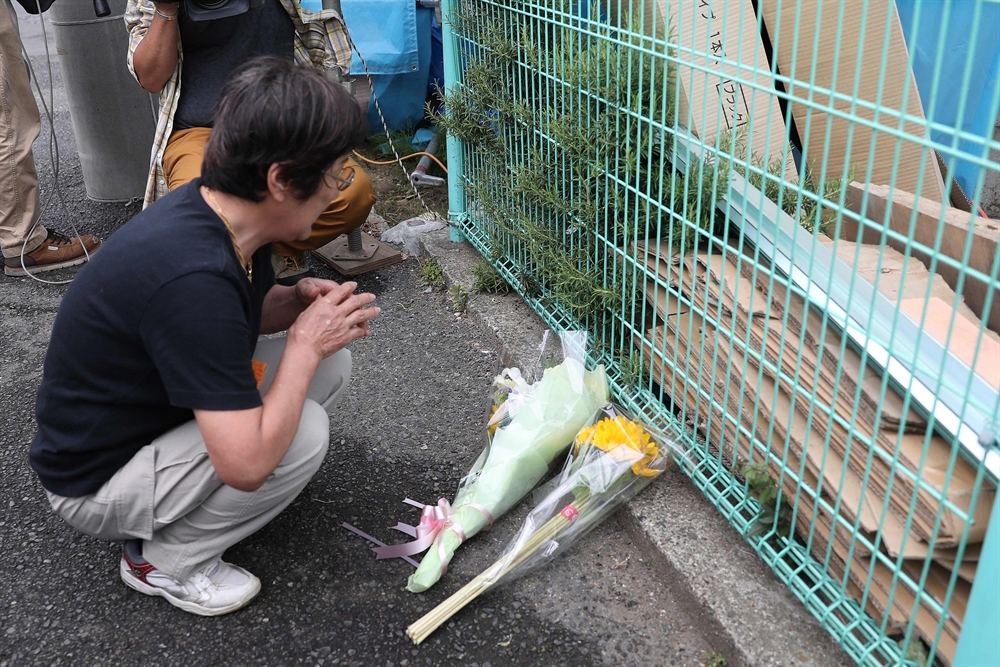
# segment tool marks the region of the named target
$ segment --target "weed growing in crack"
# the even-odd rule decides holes
[[[467,307],[469,296],[469,294],[465,287],[461,284],[456,283],[449,288],[448,293],[448,298],[452,303],[454,308],[454,312],[459,313],[464,313]]]
[[[472,288],[473,291],[483,293],[505,294],[511,292],[511,287],[497,270],[486,260],[481,260],[474,265],[471,270],[474,277]]]
[[[427,258],[420,261],[419,265],[416,272],[419,278],[427,285],[435,289],[444,289],[446,282],[442,268],[438,262],[432,258]]]

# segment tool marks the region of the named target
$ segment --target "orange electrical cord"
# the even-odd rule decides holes
[[[401,157],[399,161],[405,160],[417,156],[429,156],[447,175],[448,171],[445,166],[437,157],[430,153],[424,152],[416,152],[406,156]],[[395,164],[398,160],[380,161],[371,160],[361,155],[356,151],[353,152],[354,157],[370,164],[377,165],[384,165]]]

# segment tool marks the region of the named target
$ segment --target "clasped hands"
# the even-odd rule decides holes
[[[380,307],[366,307],[376,299],[372,293],[353,294],[358,284],[354,282],[337,283],[333,281],[314,278],[306,278],[295,284],[295,294],[304,308],[288,332],[289,342],[306,343],[324,359],[358,338],[371,335],[368,322],[380,314]]]

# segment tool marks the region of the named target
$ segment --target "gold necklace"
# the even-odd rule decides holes
[[[230,222],[224,213],[222,208],[213,193],[212,190],[206,187],[206,192],[216,208],[216,211],[224,223],[231,237],[232,242],[239,261],[244,268],[247,277],[252,283],[252,256],[250,261],[245,260],[240,246],[237,240],[235,232]]]

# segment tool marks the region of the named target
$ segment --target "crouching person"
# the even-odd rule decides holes
[[[367,125],[357,104],[344,89],[313,70],[275,59],[251,60],[224,88],[200,178],[172,192],[118,230],[70,285],[56,318],[36,406],[38,431],[28,456],[56,513],[76,529],[98,538],[125,541],[119,572],[126,585],[197,615],[222,615],[244,606],[260,591],[260,581],[246,570],[221,561],[224,550],[263,527],[293,501],[322,464],[329,442],[328,413],[349,381],[351,370],[350,341],[369,334],[368,321],[379,313],[372,294],[353,294],[356,285],[309,278],[289,288],[274,284],[271,243],[306,239],[317,216],[351,183],[342,176],[348,153],[365,139]],[[288,330],[285,337],[258,340],[258,336]]]

